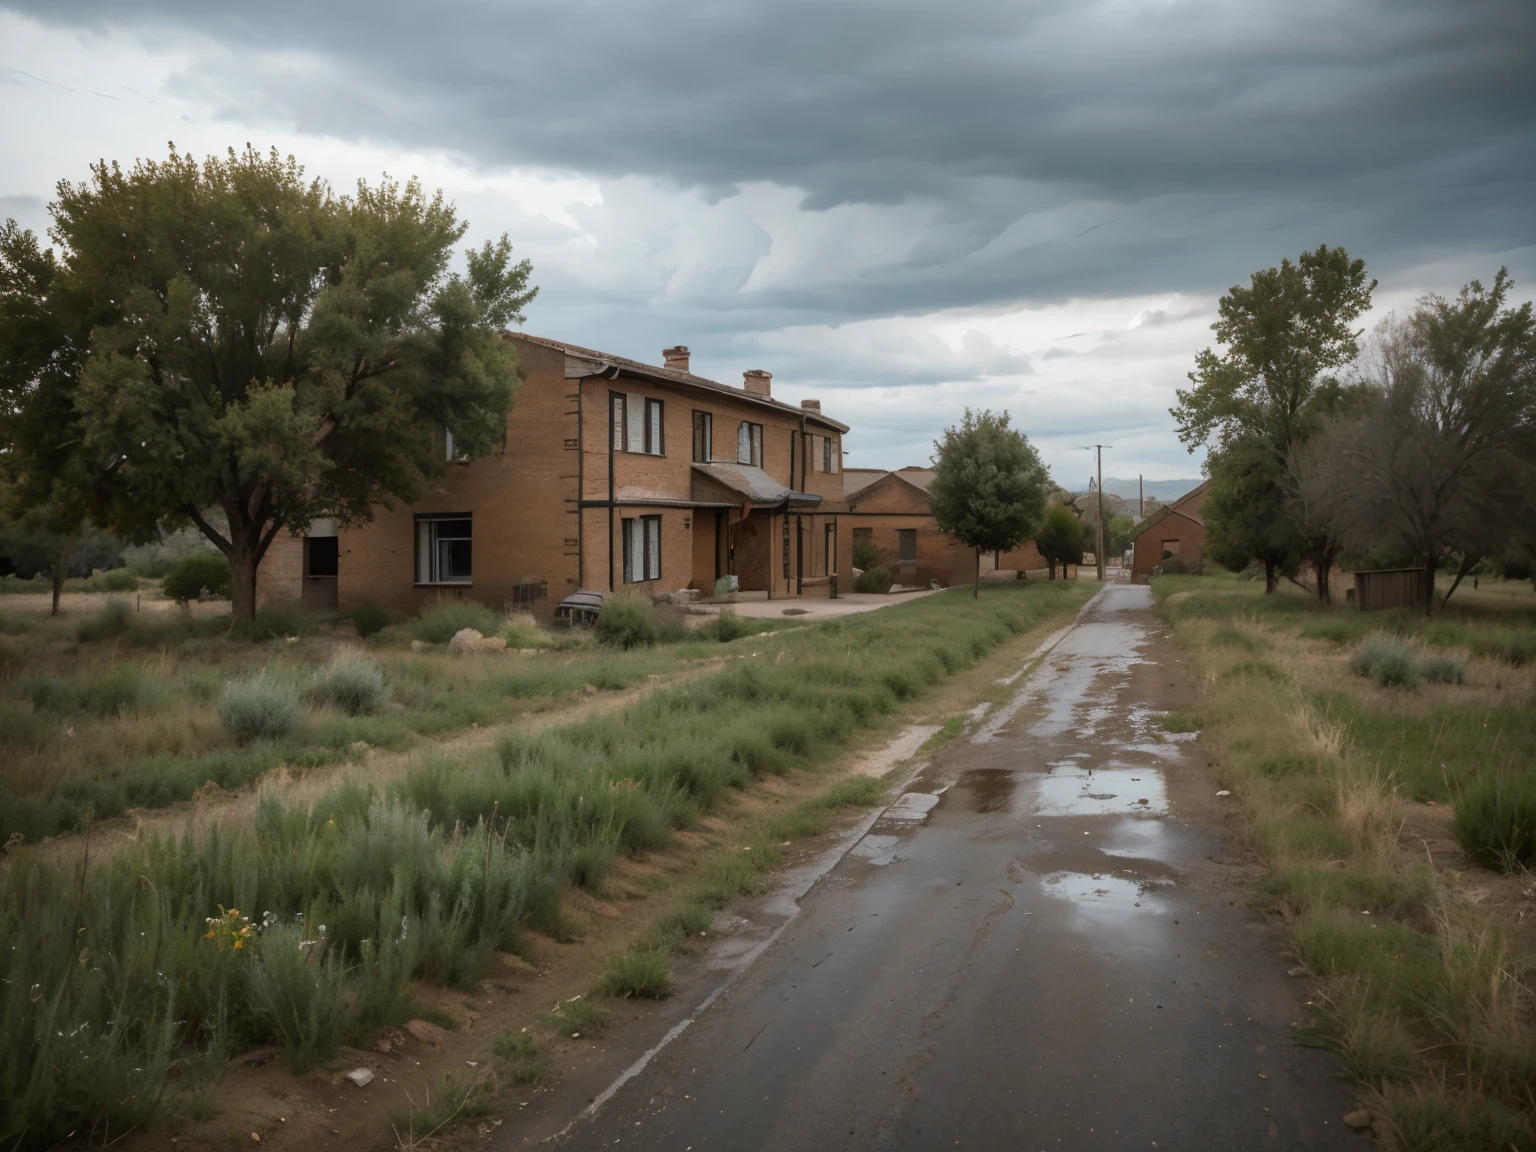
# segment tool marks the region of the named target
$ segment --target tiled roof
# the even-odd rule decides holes
[[[889,473],[883,469],[844,468],[843,472],[844,498],[849,497],[876,482]]]
[[[654,365],[548,338],[534,336],[521,332],[509,333],[514,338],[527,341],[659,380],[685,385],[729,395],[734,400],[774,408],[783,413],[805,418],[809,422],[847,433],[848,426],[817,412],[751,393],[745,390],[692,374]]]

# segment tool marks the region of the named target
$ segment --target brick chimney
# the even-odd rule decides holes
[[[689,373],[690,352],[687,346],[681,345],[663,349],[662,353],[664,366],[668,369],[685,373]]]
[[[806,399],[801,401],[801,405],[802,409],[819,414],[821,413],[821,405],[819,400],[813,399]]]
[[[752,369],[744,372],[744,390],[750,394],[766,397],[771,397],[771,384],[772,374],[766,370]]]

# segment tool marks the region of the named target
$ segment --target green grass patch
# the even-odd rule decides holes
[[[513,1085],[520,1086],[535,1083],[552,1072],[554,1068],[554,1058],[541,1048],[533,1034],[525,1032],[513,1033],[504,1031],[493,1040],[494,1063],[497,1073]]]
[[[1159,726],[1163,731],[1174,734],[1185,734],[1199,731],[1199,724],[1196,718],[1190,713],[1181,711],[1172,711],[1163,716],[1159,722]]]
[[[1487,773],[1467,784],[1456,798],[1453,832],[1459,844],[1471,859],[1482,865],[1506,871],[1514,871],[1536,863],[1536,772],[1525,770]]]
[[[548,1030],[565,1035],[576,1034],[588,1037],[595,1037],[605,1031],[611,1021],[611,1009],[595,1001],[585,998],[577,998],[562,1003],[557,1010],[547,1013],[540,1017],[540,1024]]]
[[[596,988],[600,995],[616,998],[642,998],[661,999],[671,994],[673,984],[667,953],[654,949],[641,949],[614,955],[607,961]]]
[[[495,1088],[494,1078],[488,1073],[473,1069],[462,1069],[440,1074],[428,1088],[420,1102],[410,1099],[406,1109],[392,1110],[388,1116],[401,1148],[413,1149],[427,1141],[440,1138],[462,1125],[491,1112]]]

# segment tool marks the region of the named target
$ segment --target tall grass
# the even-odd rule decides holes
[[[580,853],[645,851],[755,776],[823,762],[854,733],[1053,613],[1071,610],[1084,598],[1076,588],[1029,583],[980,600],[948,593],[875,614],[786,633],[756,662],[743,661],[689,686],[663,690],[625,710],[536,737],[506,737],[493,753],[427,762],[387,790],[349,785],[301,807],[264,796],[252,824],[181,837],[147,834],[96,867],[14,864],[0,873],[0,938],[14,943],[0,990],[0,1143],[43,1148],[92,1123],[120,1130],[162,1108],[170,1059],[217,1061],[244,1044],[277,1043],[295,1068],[320,1060],[342,1043],[366,1043],[371,1030],[405,1018],[413,978],[469,987],[484,975],[497,949],[513,949],[528,928],[562,932],[559,893]],[[762,862],[721,862],[702,882],[696,897],[704,906],[739,892],[771,857],[766,843]],[[665,986],[647,959],[616,989],[653,995]],[[852,783],[821,809],[862,801],[875,785]]]
[[[1355,670],[1390,685],[1405,685],[1430,670],[1433,658],[1420,663],[1410,642],[1472,647],[1467,638],[1489,624],[1374,615],[1364,625],[1357,614],[1268,605],[1255,589],[1207,576],[1209,595],[1187,581],[1155,584],[1166,614],[1209,673],[1203,728],[1223,749],[1218,778],[1242,800],[1268,873],[1260,891],[1288,914],[1293,946],[1320,982],[1325,1008],[1303,1036],[1338,1051],[1355,1075],[1383,1101],[1408,1147],[1443,1150],[1526,1145],[1536,1138],[1536,1007],[1529,962],[1481,911],[1453,898],[1428,866],[1400,863],[1401,795],[1456,800],[1456,834],[1473,858],[1507,868],[1536,845],[1536,795],[1525,767],[1536,744],[1536,723],[1524,710],[1449,703],[1423,713],[1372,710],[1351,695],[1220,674],[1242,660],[1215,640],[1211,623],[1254,613],[1271,619],[1275,632],[1356,644]],[[1458,666],[1432,677],[1456,683]]]

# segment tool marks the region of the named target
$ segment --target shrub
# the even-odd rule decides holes
[[[593,629],[595,637],[600,643],[625,649],[654,645],[659,637],[654,608],[648,599],[640,596],[627,595],[623,596],[611,596],[606,599]]]
[[[353,655],[339,658],[328,667],[316,673],[308,694],[312,701],[338,708],[354,716],[379,712],[389,701],[391,694],[380,668],[365,657]]]
[[[302,1072],[338,1052],[347,1024],[345,979],[341,964],[320,954],[326,943],[309,944],[300,940],[301,931],[293,925],[272,925],[261,936],[250,978],[253,1005],[259,1018],[281,1043],[284,1059],[295,1072]],[[208,947],[220,946],[210,940]]]
[[[81,621],[77,628],[77,638],[82,642],[92,642],[119,637],[127,631],[132,620],[133,610],[129,602],[120,598],[111,598],[93,613]]]
[[[669,995],[672,989],[672,981],[666,955],[657,949],[642,949],[614,955],[608,960],[599,982],[598,991],[603,995],[622,998],[639,997],[660,999]]]
[[[1425,660],[1420,666],[1419,670],[1424,679],[1432,683],[1465,684],[1465,661],[1449,656],[1436,656]]]
[[[1536,776],[1527,770],[1483,775],[1471,782],[1456,800],[1453,834],[1467,855],[1477,863],[1506,870],[1529,865],[1536,857]]]
[[[882,565],[862,571],[855,581],[855,592],[883,594],[889,592],[896,579],[896,570]]]
[[[430,1137],[442,1135],[457,1126],[491,1111],[494,1088],[492,1077],[472,1069],[460,1069],[440,1074],[428,1089],[421,1103],[412,1100],[406,1112],[392,1111],[389,1117],[401,1148],[421,1148]]]
[[[358,604],[351,613],[351,619],[359,636],[365,639],[381,631],[391,623],[391,617],[385,609],[369,600]]]
[[[543,631],[528,613],[515,613],[508,617],[500,634],[506,641],[509,649],[543,649],[553,647],[553,639]]]
[[[1351,658],[1350,667],[1355,674],[1376,679],[1382,686],[1409,687],[1418,682],[1419,672],[1415,664],[1412,649],[1406,644],[1381,634],[1372,634],[1364,640]]]
[[[1536,661],[1536,631],[1503,628],[1488,630],[1473,636],[1473,647],[1479,653],[1518,666]]]
[[[493,1049],[497,1071],[515,1085],[523,1085],[536,1082],[553,1069],[553,1059],[540,1049],[534,1036],[528,1033],[501,1033],[493,1040]]]
[[[222,552],[198,552],[180,559],[164,577],[162,588],[166,596],[183,604],[206,596],[226,598],[230,595],[230,567],[228,558]]]
[[[233,737],[243,743],[257,740],[282,738],[292,733],[297,726],[299,714],[298,694],[290,687],[279,683],[267,675],[260,675],[247,681],[231,683],[225,689],[219,711],[222,724]]]
[[[137,591],[139,586],[139,578],[134,572],[127,568],[119,568],[104,572],[99,581],[100,587],[107,592],[130,592]]]
[[[445,644],[457,633],[467,628],[475,629],[483,635],[495,634],[498,619],[489,608],[477,602],[444,600],[425,610],[412,625],[415,637],[427,643]]]
[[[720,642],[729,642],[753,633],[749,627],[735,611],[721,609],[717,624],[717,632]]]

